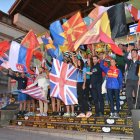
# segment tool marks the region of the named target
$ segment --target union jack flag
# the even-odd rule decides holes
[[[53,59],[53,63],[50,75],[50,88],[51,88],[50,92],[50,96],[53,97],[61,99],[64,103],[65,105],[69,105],[78,104],[77,95],[77,89],[76,85],[77,81],[77,69],[73,66],[69,64],[67,64],[63,62],[56,59]]]

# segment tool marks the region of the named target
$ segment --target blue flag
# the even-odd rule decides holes
[[[53,38],[54,42],[58,45],[63,45],[65,39],[63,38],[65,37],[63,37],[59,34],[63,33],[63,29],[61,24],[59,20],[57,21],[56,21],[51,24],[49,30],[50,28],[50,32]]]

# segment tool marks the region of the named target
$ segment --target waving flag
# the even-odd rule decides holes
[[[140,21],[139,19],[138,25],[136,31],[136,32],[140,32]]]
[[[3,54],[8,51],[10,47],[10,43],[7,41],[4,41],[0,42],[0,55],[1,57],[5,55]]]
[[[13,40],[10,47],[9,56],[9,63],[10,67],[13,71],[26,72],[27,72],[27,69],[26,64],[28,60],[27,57],[27,53],[28,49],[25,47],[14,41]]]
[[[21,45],[25,47],[26,49],[27,47],[26,57],[26,61],[27,59],[25,66],[26,64],[27,70],[29,73],[33,73],[30,69],[30,64],[32,59],[33,53],[36,47],[37,48],[39,45],[39,43],[36,36],[32,30],[30,30],[23,40],[22,39]]]
[[[87,27],[84,22],[81,16],[81,13],[79,12],[73,16],[63,24],[64,33],[68,42],[69,50],[69,51],[73,51],[74,50],[73,46],[75,41],[87,30]]]
[[[0,55],[0,66],[4,68],[9,69],[10,68],[8,60],[8,55],[4,53],[2,57]]]
[[[96,7],[89,13],[88,17],[89,17],[95,20],[96,19],[109,9],[112,7],[110,6],[111,7],[107,7],[95,5]]]
[[[133,16],[136,21],[140,19],[140,10],[139,10],[136,8],[131,4],[127,5],[126,5],[129,12],[130,12],[131,16]]]
[[[40,87],[33,87],[25,90],[21,90],[21,92],[27,94],[33,98],[38,100],[47,101],[47,96],[46,98],[45,94],[42,94],[42,88]]]
[[[67,64],[56,59],[53,59],[53,63],[50,75],[49,74],[50,78],[50,89],[51,87],[50,95],[51,97],[55,97],[61,99],[64,103],[65,105],[69,105],[78,104],[77,95],[76,80],[77,76],[77,72],[76,68],[69,64]]]
[[[44,44],[48,54],[49,55],[52,57],[56,57],[55,56],[54,52],[56,48],[53,44],[53,42],[51,38],[52,37],[49,37],[45,38],[47,37],[42,37],[42,40]]]
[[[60,35],[63,33],[63,29],[59,20],[58,20],[52,23],[51,24],[49,30],[50,28],[50,32],[53,38],[54,43],[58,45],[63,45],[65,39],[63,39],[65,38]]]
[[[127,28],[125,14],[124,8],[124,4],[122,3],[115,5],[110,8],[96,19],[89,27],[87,32],[86,32],[76,41],[74,46],[75,50],[82,44],[91,44],[99,42],[100,40],[106,43],[113,44],[111,48],[112,48],[113,52],[114,50],[116,54],[122,54],[122,51],[116,46],[114,40],[113,42],[112,37],[113,39],[117,37],[123,36],[127,34]],[[116,47],[118,48],[113,48]]]

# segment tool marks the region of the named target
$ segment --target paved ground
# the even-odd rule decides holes
[[[76,139],[66,138],[58,137],[49,135],[45,135],[41,134],[33,133],[29,131],[28,132],[20,131],[13,130],[5,128],[0,128],[0,140],[74,140]]]

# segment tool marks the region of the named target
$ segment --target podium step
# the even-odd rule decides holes
[[[103,133],[122,134],[133,135],[132,120],[127,118],[106,118],[108,117],[102,118],[104,117],[100,118],[79,118],[73,117],[73,118],[55,117],[26,117],[16,120],[10,121],[10,125],[26,126],[42,128],[56,129],[67,130],[71,130],[85,132],[92,132]]]

